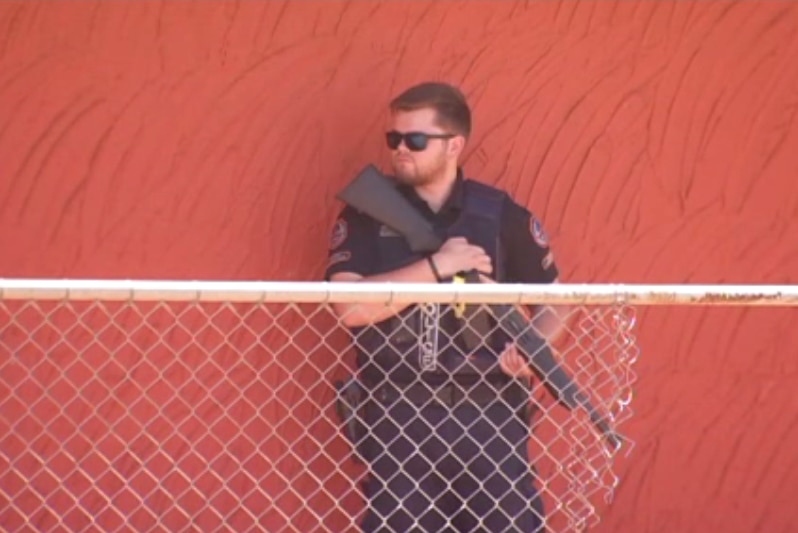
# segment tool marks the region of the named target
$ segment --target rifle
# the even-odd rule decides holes
[[[393,229],[407,240],[412,251],[419,253],[433,253],[442,246],[443,240],[437,235],[432,226],[408,201],[397,189],[394,181],[383,175],[374,165],[368,165],[335,197]],[[622,445],[622,437],[612,430],[609,422],[591,403],[587,395],[568,374],[554,357],[550,348],[542,339],[530,331],[526,317],[512,305],[491,304],[487,306],[499,326],[516,338],[516,344],[527,357],[531,367],[555,398],[569,409],[584,408],[600,435],[605,437],[615,451]],[[480,283],[479,272],[473,271],[464,274],[467,283]]]

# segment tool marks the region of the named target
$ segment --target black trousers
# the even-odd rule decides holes
[[[358,448],[371,469],[364,487],[368,508],[361,525],[365,532],[543,532],[543,508],[527,453],[529,425],[519,414],[520,406],[510,404],[496,395],[494,402],[477,404],[464,397],[451,406],[431,398],[424,406],[398,397],[370,402],[365,413],[369,433]]]

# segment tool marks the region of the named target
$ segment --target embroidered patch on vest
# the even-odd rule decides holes
[[[435,303],[423,303],[418,305],[422,320],[421,326],[423,329],[419,338],[420,344],[420,359],[419,364],[422,371],[435,371],[437,364],[437,356],[439,349],[438,327],[440,323],[440,305]]]

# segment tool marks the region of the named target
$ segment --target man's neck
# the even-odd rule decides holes
[[[457,176],[457,168],[446,171],[443,175],[429,184],[420,186],[415,188],[416,192],[429,206],[433,212],[438,212],[448,199],[454,186]]]

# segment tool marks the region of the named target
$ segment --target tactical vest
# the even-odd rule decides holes
[[[449,379],[468,383],[487,377],[504,381],[506,377],[500,370],[497,357],[509,337],[497,328],[495,322],[484,307],[477,304],[466,306],[465,312],[458,315],[458,308],[449,304],[420,304],[410,306],[397,315],[375,324],[353,329],[360,377],[369,383],[380,383],[386,378],[395,383],[410,383],[420,378],[432,384],[441,383]],[[504,193],[485,184],[465,179],[463,208],[457,220],[445,230],[444,238],[462,236],[471,243],[481,246],[491,258],[493,267],[493,278],[499,281],[504,280],[505,251],[501,244],[500,234]],[[406,240],[392,231],[383,229],[378,234],[375,248],[377,272],[387,272],[423,259],[423,255],[412,252]]]

